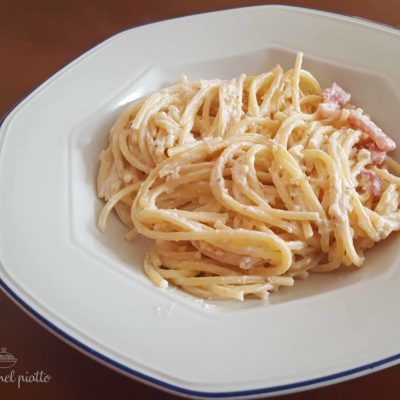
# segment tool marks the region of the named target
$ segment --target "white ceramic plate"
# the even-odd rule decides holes
[[[139,240],[131,244],[121,239],[124,229],[114,217],[106,234],[99,234],[94,223],[102,203],[96,199],[94,188],[98,154],[106,143],[109,128],[126,103],[173,81],[184,72],[191,78],[229,78],[241,72],[260,73],[280,62],[285,68],[293,64],[295,51],[305,52],[305,67],[313,72],[324,86],[336,81],[353,93],[354,102],[369,111],[377,122],[399,142],[400,76],[400,33],[394,29],[362,20],[310,10],[278,6],[264,6],[193,16],[145,26],[121,33],[93,49],[52,77],[14,109],[2,123],[0,139],[0,233],[1,285],[11,297],[38,320],[68,342],[107,365],[128,375],[188,397],[241,398],[296,391],[340,381],[398,363],[400,356],[400,268],[397,252],[400,236],[394,235],[370,252],[364,267],[357,272],[316,275],[272,296],[268,304],[260,301],[210,303],[197,300],[177,290],[159,290],[149,283],[142,271],[143,255],[148,242]]]

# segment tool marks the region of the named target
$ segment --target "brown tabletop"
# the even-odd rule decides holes
[[[0,115],[4,114],[34,88],[74,58],[110,36],[123,30],[147,23],[184,15],[243,6],[271,3],[267,1],[224,0],[156,0],[150,1],[138,0],[37,0],[0,0],[0,94]],[[21,387],[1,380],[4,370],[0,370],[0,398],[9,400],[18,399],[110,399],[177,399],[177,397],[159,391],[127,378],[97,363],[66,344],[51,334],[23,312],[0,291],[0,346],[4,347],[18,359],[18,373],[27,377],[37,372],[33,379],[40,382],[21,383]],[[400,399],[400,365],[350,381],[302,393],[278,397],[282,400],[309,399]],[[316,8],[362,17],[400,27],[400,4],[395,0],[368,0],[358,1],[338,0],[331,2],[313,0],[293,1],[274,2]]]

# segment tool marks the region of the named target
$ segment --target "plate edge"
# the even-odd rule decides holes
[[[229,392],[203,392],[182,387],[163,381],[126,366],[91,348],[87,345],[65,332],[43,316],[28,304],[9,286],[0,277],[0,290],[29,316],[57,337],[72,347],[107,367],[134,379],[167,392],[182,396],[189,396],[193,398],[254,398],[264,395],[268,396],[286,394],[315,388],[345,381],[387,368],[400,363],[400,353],[371,363],[333,374],[294,383],[255,389],[251,389]],[[132,31],[150,27],[156,24],[167,24],[182,19],[189,19],[223,12],[228,13],[234,13],[246,10],[269,9],[284,10],[335,18],[382,30],[388,33],[400,34],[400,28],[391,25],[361,17],[326,11],[321,9],[279,4],[269,4],[234,8],[187,15],[176,17],[154,22],[123,30],[103,40],[88,50],[74,58],[49,77],[35,86],[25,95],[0,118],[0,155],[4,143],[6,131],[2,129],[6,123],[10,122],[23,106],[32,98],[38,94],[71,68],[116,39]]]
[[[86,344],[67,333],[43,316],[29,305],[0,277],[0,288],[5,294],[9,298],[27,314],[50,332],[70,346],[100,363],[128,377],[157,388],[180,396],[188,396],[192,398],[214,398],[218,399],[235,398],[255,398],[259,396],[268,396],[284,394],[313,389],[319,387],[341,382],[365,375],[400,363],[400,353],[354,368],[320,377],[297,382],[280,385],[254,389],[238,390],[230,392],[211,392],[195,390],[183,387],[158,379],[129,367],[91,348]]]

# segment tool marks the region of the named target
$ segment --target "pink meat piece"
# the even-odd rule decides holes
[[[347,104],[350,100],[351,98],[351,94],[343,90],[340,86],[335,83],[333,83],[331,87],[324,90],[322,94],[323,99],[325,104],[326,103],[331,103],[336,104],[340,107],[342,107]]]
[[[359,175],[367,177],[370,182],[370,187],[371,193],[374,197],[378,198],[381,197],[383,190],[383,183],[381,179],[376,173],[372,171],[367,169],[363,169]]]
[[[387,153],[378,149],[375,143],[369,138],[365,140],[361,139],[355,146],[358,150],[365,149],[366,149],[370,152],[371,158],[371,163],[375,165],[379,165],[383,163],[385,159]]]
[[[340,118],[341,108],[345,105],[350,101],[351,95],[343,90],[340,86],[333,82],[332,86],[324,90],[322,94],[323,102],[319,104],[318,110],[322,117],[329,119],[336,120]]]
[[[372,121],[367,116],[363,115],[358,111],[351,111],[348,120],[350,126],[355,129],[359,129],[366,133],[372,140],[375,144],[378,150],[385,152],[393,151],[396,147],[396,143],[390,138]]]
[[[371,160],[372,164],[377,165],[379,165],[383,163],[385,159],[386,155],[386,152],[384,151],[379,150],[374,142],[372,142],[366,145],[367,148],[370,152],[371,156]]]

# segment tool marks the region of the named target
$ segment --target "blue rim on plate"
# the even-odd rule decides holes
[[[0,286],[7,295],[15,302],[27,313],[42,323],[51,332],[59,335],[69,344],[75,346],[81,351],[95,358],[108,366],[121,371],[133,378],[139,379],[165,390],[170,391],[182,395],[187,395],[195,397],[216,398],[237,397],[252,396],[266,394],[277,393],[300,388],[312,388],[319,384],[329,382],[334,383],[335,380],[342,378],[347,377],[386,366],[391,363],[400,360],[400,354],[395,355],[358,367],[341,372],[312,379],[289,384],[275,386],[249,390],[226,392],[204,392],[188,389],[171,384],[152,377],[130,368],[94,350],[62,330],[41,315],[26,303],[10,288],[6,284],[0,277]]]
[[[0,278],[0,289],[18,306],[27,314],[53,334],[60,337],[64,342],[75,348],[84,354],[91,357],[102,364],[121,373],[131,378],[141,381],[159,389],[182,396],[185,395],[198,398],[236,398],[274,394],[282,394],[300,391],[295,389],[311,390],[323,385],[327,385],[336,383],[344,378],[349,379],[359,377],[375,371],[389,367],[400,362],[400,353],[357,367],[340,372],[298,382],[262,388],[254,389],[225,392],[205,392],[197,390],[192,390],[172,384],[150,376],[128,367],[118,362],[95,350],[64,331],[43,316],[28,304],[20,297]],[[0,129],[8,115],[28,97],[50,79],[80,58],[83,55],[79,55],[66,64],[57,72],[41,83],[36,86],[29,92],[15,105],[8,110],[0,119]],[[311,10],[327,14],[334,14],[364,21],[396,30],[400,30],[391,25],[355,16],[350,16],[335,12],[330,12],[316,8]],[[279,6],[290,8],[309,9],[305,7],[298,7],[281,4]],[[89,52],[103,43],[101,42],[88,51]],[[239,8],[256,8],[259,6],[252,6]],[[124,30],[113,36],[126,32]],[[187,15],[182,17],[172,18],[175,19],[187,17]]]

